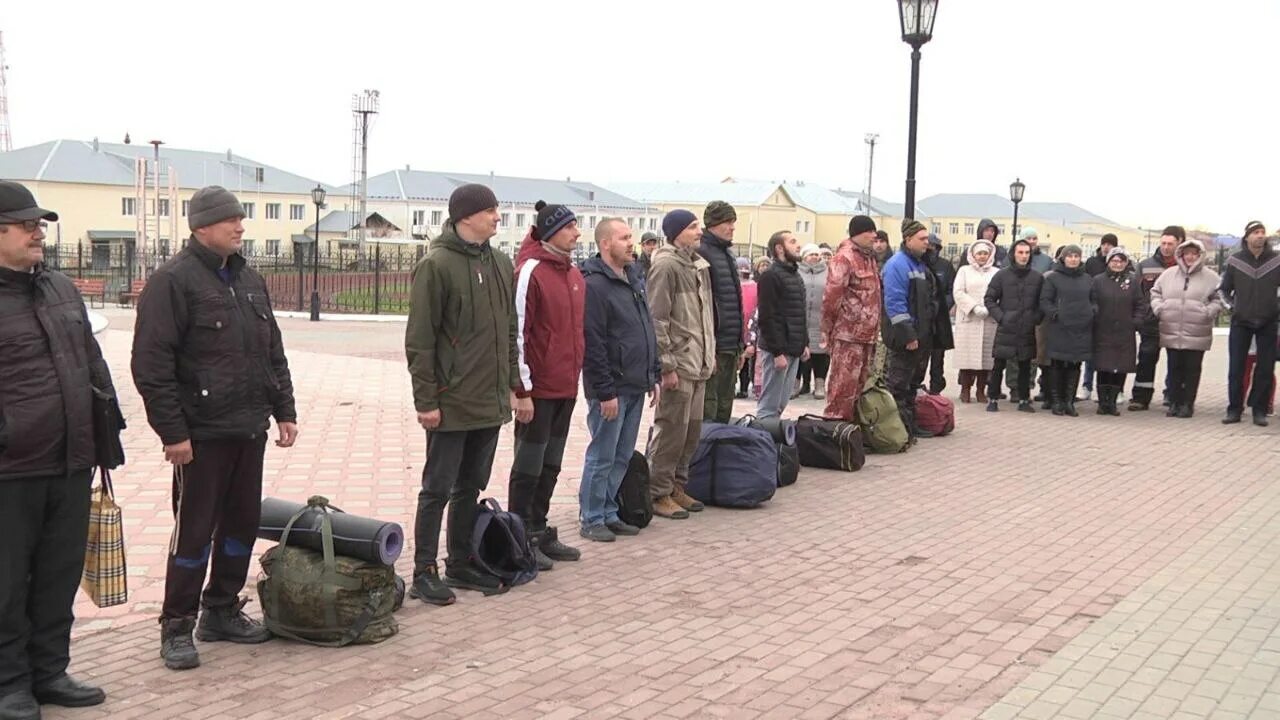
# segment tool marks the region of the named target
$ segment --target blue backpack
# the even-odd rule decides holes
[[[690,461],[687,494],[707,504],[724,507],[753,508],[772,498],[778,486],[778,448],[769,432],[745,426],[703,422],[699,443]]]
[[[538,570],[536,558],[529,543],[525,525],[522,519],[514,513],[502,510],[500,505],[494,498],[485,498],[479,502],[472,535],[471,550],[472,560],[477,568],[500,579],[509,586],[524,584],[536,578]]]

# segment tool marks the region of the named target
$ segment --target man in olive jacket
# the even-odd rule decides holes
[[[518,421],[528,423],[533,419],[533,399],[514,397],[519,386],[513,266],[509,257],[489,244],[499,221],[497,196],[485,185],[471,184],[458,187],[449,199],[449,222],[414,271],[406,335],[406,352],[419,424],[427,431],[427,454],[416,513],[414,573],[410,595],[431,604],[448,605],[456,599],[449,586],[479,591],[489,596],[508,589],[498,578],[477,569],[471,558],[470,541],[479,493],[487,487],[501,427],[510,420],[514,404]],[[437,564],[439,536],[446,504],[449,509],[445,579],[441,580]]]
[[[189,203],[188,222],[192,235],[185,248],[153,273],[139,299],[132,355],[132,375],[146,408],[148,420],[162,442],[166,459],[174,465],[172,495],[175,524],[169,547],[161,625],[161,653],[167,667],[178,671],[200,665],[191,630],[202,641],[263,642],[271,638],[269,630],[243,613],[244,602],[237,598],[245,583],[260,521],[264,456],[270,417],[274,416],[279,430],[278,447],[292,447],[298,434],[291,377],[264,280],[241,256],[244,210],[235,195],[216,185],[197,190]],[[201,592],[212,557],[208,586]]]
[[[84,303],[69,278],[42,265],[46,221],[58,221],[57,213],[38,207],[30,191],[16,183],[0,181],[0,349],[0,479],[0,719],[39,719],[39,704],[82,706],[101,704],[106,694],[67,675],[74,600],[83,569],[89,515],[91,471],[99,462],[91,410],[95,391],[105,397],[115,395],[111,377],[90,327]]]

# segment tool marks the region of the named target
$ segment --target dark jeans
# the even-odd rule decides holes
[[[922,385],[930,355],[928,350],[920,348],[914,350],[889,350],[885,375],[886,383],[896,402],[904,424],[910,433],[916,430],[915,416],[916,400],[916,390]]]
[[[1030,375],[1031,361],[1027,360],[1011,361],[1017,369],[1016,376],[1013,380],[1016,384],[1016,388],[1011,387],[1010,400],[1015,401],[1030,400],[1030,387],[1031,379]],[[997,397],[1002,381],[1002,376],[1011,363],[1008,359],[996,358],[989,379],[987,393],[989,398]]]
[[[946,386],[944,371],[945,356],[946,350],[942,349],[932,349],[929,354],[929,365],[928,369],[929,379],[929,388],[931,393],[940,393]]]
[[[1117,392],[1122,391],[1127,377],[1126,373],[1115,373],[1099,371],[1096,376],[1097,387],[1100,389],[1104,387],[1110,387],[1115,388]]]
[[[530,531],[541,531],[547,527],[547,516],[562,464],[565,447],[576,399],[534,399],[534,416],[530,424],[517,423],[515,429],[515,450],[509,482],[508,509],[520,516]]]
[[[1181,404],[1194,405],[1196,398],[1201,377],[1204,351],[1192,350],[1179,350],[1167,349],[1171,384],[1169,396],[1171,405],[1175,406]],[[1263,406],[1265,409],[1265,396],[1263,396]]]
[[[1091,360],[1085,362],[1084,367],[1082,384],[1085,389],[1091,392],[1094,390],[1095,366]]]
[[[437,561],[440,532],[445,508],[449,508],[447,546],[450,564],[465,564],[469,560],[472,533],[479,494],[487,487],[499,436],[500,426],[465,431],[428,432],[426,460],[422,475],[422,488],[419,493],[415,523],[414,574],[419,574]]]
[[[266,436],[265,432],[252,440],[193,440],[193,462],[183,466],[173,466],[172,501],[175,523],[170,543],[166,574],[162,620],[194,618],[199,608],[224,607],[235,603],[245,583],[260,522],[263,464]],[[201,595],[201,585],[205,583],[207,571],[209,579]]]
[[[730,422],[735,397],[734,386],[738,377],[737,360],[739,356],[736,352],[716,354],[717,367],[715,374],[705,384],[705,393],[703,409],[703,419],[707,421],[726,423]]]
[[[1140,335],[1140,341],[1138,353],[1138,361],[1131,396],[1133,401],[1149,405],[1154,395],[1154,381],[1160,352],[1159,337],[1150,335]],[[1167,372],[1165,389],[1166,395],[1169,387]]]
[[[1277,324],[1272,323],[1261,328],[1254,328],[1246,325],[1232,323],[1229,333],[1228,411],[1241,412],[1245,405],[1257,411],[1266,412],[1271,396],[1274,366],[1276,360]],[[1256,357],[1247,403],[1244,395],[1244,368],[1250,346],[1256,339]]]
[[[747,358],[743,365],[738,377],[739,387],[739,392],[748,394],[751,392],[754,375],[755,361],[755,356]]]
[[[802,389],[807,390],[811,388],[811,380],[816,379],[826,380],[830,365],[830,355],[824,354],[811,354],[810,359],[801,362],[799,369],[799,378],[802,385]]]
[[[70,633],[73,622],[73,605],[83,570],[90,500],[90,472],[86,470],[60,476],[0,481],[0,695],[61,677],[69,662]]]

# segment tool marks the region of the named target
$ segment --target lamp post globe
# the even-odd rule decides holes
[[[320,321],[320,297],[318,291],[318,264],[320,221],[320,212],[324,204],[326,192],[322,185],[318,184],[311,192],[312,199],[316,209],[314,230],[313,247],[313,284],[311,296],[310,315],[310,321]]]
[[[921,55],[920,48],[931,40],[939,0],[898,0],[901,34],[903,41],[912,46],[911,61],[910,111],[909,120],[908,151],[904,220],[914,219],[915,203],[915,174],[918,114],[919,72]]]
[[[1014,182],[1010,184],[1010,198],[1014,206],[1013,223],[1011,243],[1017,241],[1018,225],[1018,215],[1019,205],[1023,199],[1025,191],[1025,184],[1020,181],[1020,178],[1016,178]]]

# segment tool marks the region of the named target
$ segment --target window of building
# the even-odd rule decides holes
[[[250,220],[254,219],[256,214],[255,212],[256,208],[254,202],[244,202],[242,204],[246,218]]]
[[[181,213],[183,217],[186,217],[189,213],[190,200],[183,200],[181,204]]]
[[[648,223],[648,230],[656,230],[657,226],[657,218],[649,218]]]
[[[170,200],[167,198],[162,198],[158,200],[159,206],[159,215],[163,217],[168,217],[170,213]]]
[[[433,210],[431,213],[431,225],[436,226],[440,226],[442,223],[442,211],[438,210]]]
[[[524,228],[526,224],[526,213],[516,213],[516,224],[517,228]]]
[[[588,228],[595,228],[597,221],[597,216],[591,215],[593,216],[589,216],[589,223]]]
[[[167,238],[159,238],[159,252],[162,257],[167,257],[170,253],[170,240]]]
[[[795,232],[797,233],[801,232],[801,229],[802,225],[801,221],[797,220],[795,223]]]
[[[953,235],[959,234],[959,223],[949,223],[949,233]]]
[[[953,257],[957,255],[959,251],[957,243],[948,243],[946,246],[946,252],[949,257]]]
[[[255,239],[245,238],[243,241],[242,255],[251,255],[254,253]]]
[[[121,211],[123,216],[132,216],[136,214],[136,199],[131,197],[125,197],[121,199]]]
[[[975,232],[975,227],[974,223],[965,223],[965,227],[964,231],[966,236],[973,236]]]
[[[290,219],[296,221],[305,220],[306,206],[303,204],[290,204]]]
[[[804,220],[804,232],[806,233],[810,232],[810,227],[811,225],[810,221],[806,220],[805,222]]]
[[[500,226],[505,227],[509,226],[510,222],[510,213],[500,213]]]
[[[268,239],[266,242],[266,251],[268,255],[275,256],[279,254],[281,240],[277,239]]]
[[[271,220],[279,220],[281,211],[281,203],[267,203],[265,207],[266,213],[266,219]]]
[[[425,224],[425,210],[414,210],[412,213],[412,218],[411,225],[420,225]]]
[[[1002,224],[998,226],[999,232],[1001,235],[1005,234],[1006,230],[1006,226]]]
[[[932,223],[931,232],[936,235],[942,235],[941,224],[937,223]]]

